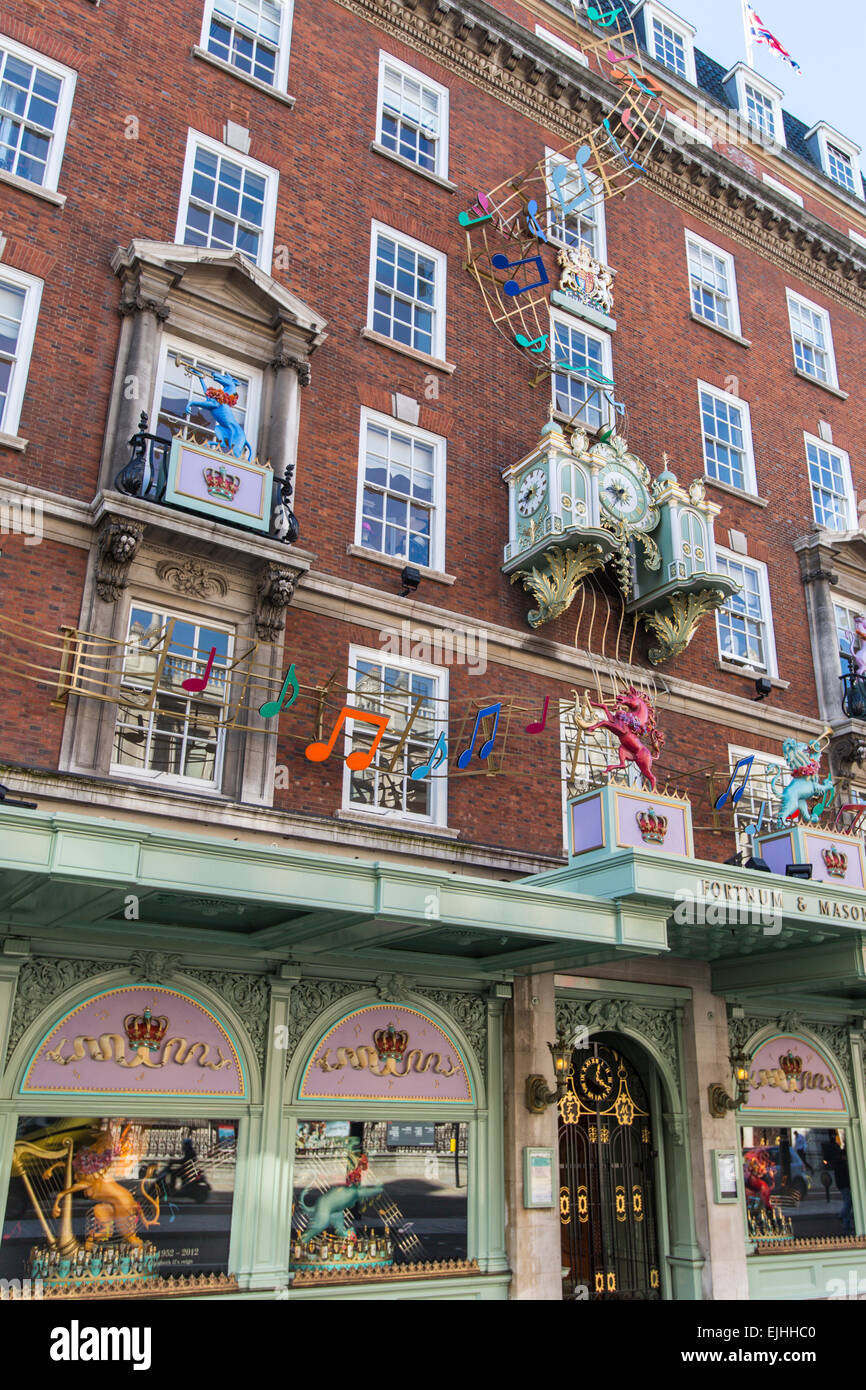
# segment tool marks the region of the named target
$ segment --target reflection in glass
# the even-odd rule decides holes
[[[748,1126],[741,1129],[745,1193],[749,1236],[758,1242],[781,1237],[806,1238],[833,1236],[853,1236],[855,1231],[845,1130],[831,1128],[787,1128],[775,1126]]]

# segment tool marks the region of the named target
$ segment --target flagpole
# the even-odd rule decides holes
[[[746,50],[746,57],[748,66],[753,68],[753,50],[751,28],[748,11],[748,0],[742,0],[742,10]]]

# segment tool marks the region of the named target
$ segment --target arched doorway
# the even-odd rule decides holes
[[[657,1299],[661,1297],[655,1197],[653,1120],[646,1086],[623,1038],[606,1036],[573,1053],[573,1069],[566,1093],[559,1105],[560,1211],[564,1298],[615,1299]]]

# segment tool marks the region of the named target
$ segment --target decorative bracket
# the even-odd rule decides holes
[[[658,665],[682,653],[690,644],[701,618],[723,606],[727,597],[722,590],[708,589],[693,593],[674,593],[665,600],[665,607],[640,613],[643,622],[653,630],[661,645],[649,649],[648,656],[653,665]]]
[[[143,539],[145,528],[143,524],[115,516],[106,519],[97,536],[97,562],[96,585],[98,595],[104,602],[115,603],[128,582],[128,572]]]
[[[554,547],[544,552],[545,567],[516,571],[511,576],[511,584],[519,579],[536,600],[538,607],[527,614],[529,625],[536,628],[558,617],[570,607],[578,587],[587,574],[603,566],[606,558],[604,550],[599,546],[583,544],[573,549]]]
[[[277,641],[283,629],[286,608],[291,603],[295,588],[304,571],[268,561],[261,572],[257,585],[255,619],[257,637],[262,641],[270,643]]]

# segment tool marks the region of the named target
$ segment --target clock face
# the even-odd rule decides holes
[[[610,516],[630,527],[639,529],[648,521],[651,503],[645,484],[633,471],[617,460],[604,465],[598,476],[599,500],[602,507]]]
[[[520,485],[517,502],[518,513],[522,516],[530,516],[540,507],[547,490],[547,478],[545,473],[542,469],[538,468],[528,474]]]
[[[613,1091],[614,1080],[611,1067],[602,1057],[590,1056],[584,1060],[579,1069],[575,1081],[575,1088],[579,1096],[587,1105],[594,1106],[608,1099]]]

